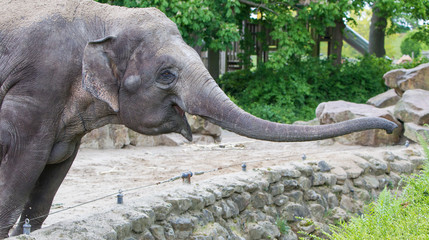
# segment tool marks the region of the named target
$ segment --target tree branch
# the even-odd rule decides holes
[[[260,3],[260,4],[246,0],[239,0],[239,2],[244,4],[247,5],[255,7],[264,9],[276,15],[278,15],[278,13],[271,9],[265,6],[267,5]]]

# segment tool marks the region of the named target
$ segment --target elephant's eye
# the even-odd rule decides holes
[[[161,71],[159,79],[159,83],[163,84],[168,85],[175,81],[177,77],[177,75],[175,71],[174,70],[166,69]]]

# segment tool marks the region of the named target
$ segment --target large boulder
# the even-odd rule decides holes
[[[190,124],[192,132],[193,133],[209,136],[213,137],[214,141],[219,142],[221,141],[221,137],[222,131],[220,127],[214,124],[213,124],[206,120],[198,116],[193,115],[189,115],[187,114],[186,116],[189,124]]]
[[[341,100],[339,101],[326,102],[319,104],[316,110],[316,115],[320,122],[320,124],[330,124],[344,121],[361,117],[380,117],[395,122],[399,127],[391,134],[387,134],[385,130],[379,129],[375,129],[358,132],[353,133],[338,137],[334,140],[342,144],[353,145],[377,146],[397,144],[400,140],[402,129],[401,123],[394,118],[394,116],[385,109],[377,108],[373,106],[365,104],[359,104],[347,102]]]
[[[125,146],[130,144],[130,140],[128,134],[128,129],[122,125],[110,124],[94,130],[87,134],[82,138],[81,145],[82,148],[96,148],[100,149],[113,148],[121,148]]]
[[[423,138],[423,140],[429,141],[429,127],[421,126],[414,123],[404,123],[404,136],[411,140],[415,142],[419,142],[418,134],[419,135]]]
[[[87,134],[82,138],[81,145],[82,148],[95,148],[99,149],[114,148],[122,148],[128,145],[149,147],[154,146],[177,146],[189,142],[179,134],[173,133],[154,136],[149,136],[137,133],[131,130],[122,125],[114,125],[110,124],[94,130]],[[221,141],[221,137],[222,131],[220,127],[209,122],[197,116],[187,115],[188,122],[194,135],[193,139],[193,143],[203,144],[219,142]]]
[[[414,89],[420,89],[429,90],[429,63],[425,63],[411,69],[398,69],[387,72],[383,77],[386,85],[394,89],[395,89],[396,93],[400,96],[407,90]]]
[[[429,91],[424,90],[420,89],[413,90],[408,90],[404,93],[402,97],[395,106],[394,111],[394,116],[399,119],[403,122],[412,122],[418,125],[423,125],[429,123]]]
[[[367,104],[372,105],[378,108],[383,108],[395,105],[400,99],[400,98],[396,93],[394,89],[391,89],[387,91],[371,98],[367,101]]]

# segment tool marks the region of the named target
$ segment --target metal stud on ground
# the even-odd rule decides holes
[[[117,195],[117,204],[123,204],[123,195],[122,190],[119,190],[119,193]]]
[[[26,218],[23,225],[23,234],[28,235],[30,234],[31,230],[30,220],[27,218]]]

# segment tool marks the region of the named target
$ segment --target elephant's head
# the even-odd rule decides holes
[[[365,118],[324,126],[298,126],[274,123],[260,119],[249,114],[239,108],[225,95],[205,68],[198,54],[183,41],[175,24],[164,17],[159,23],[146,25],[136,30],[126,30],[99,40],[88,43],[84,51],[83,68],[83,87],[98,99],[107,103],[118,115],[121,122],[130,128],[138,132],[151,135],[177,131],[190,141],[192,137],[190,128],[185,117],[185,112],[201,116],[222,127],[242,135],[258,139],[274,141],[303,141],[321,139],[342,135],[352,132],[375,128],[381,128],[391,132],[397,127],[395,123],[381,118]]]

